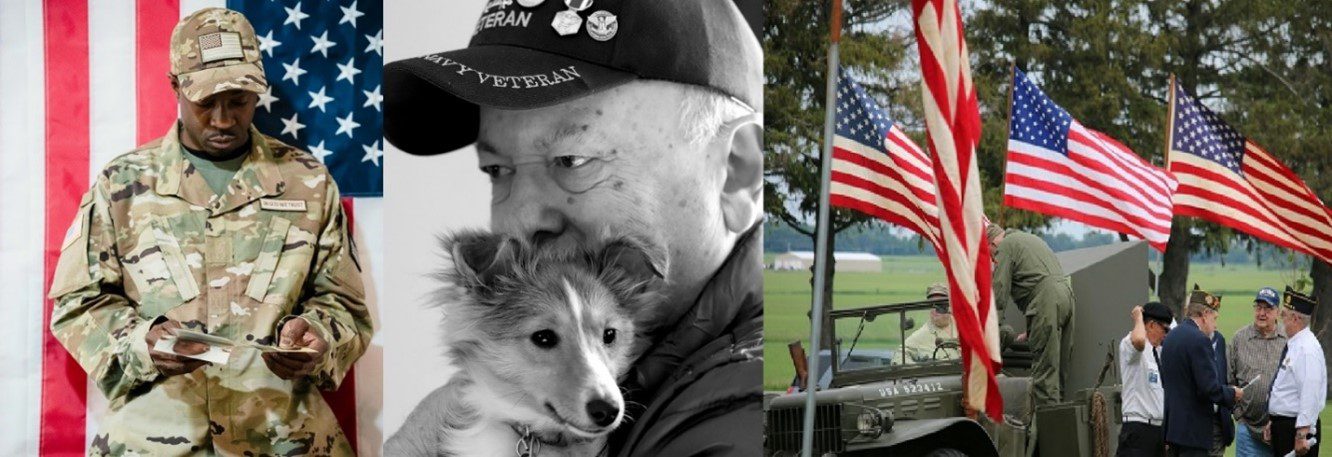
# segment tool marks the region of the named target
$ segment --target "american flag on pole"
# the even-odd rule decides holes
[[[246,14],[266,44],[264,64],[275,98],[258,109],[255,123],[261,131],[321,156],[342,189],[346,211],[353,219],[368,289],[373,294],[381,261],[382,168],[378,100],[382,4],[378,0],[297,1],[235,0],[6,0],[0,3],[0,215],[0,307],[7,319],[0,320],[0,426],[0,455],[82,455],[106,407],[106,400],[47,330],[52,303],[44,298],[59,252],[59,244],[92,177],[112,158],[166,133],[177,117],[177,103],[168,78],[168,44],[172,29],[180,18],[206,6],[230,7]],[[348,436],[364,455],[379,455],[380,350],[372,346],[337,392],[326,394]]]
[[[887,115],[858,83],[844,75],[838,83],[836,113],[834,130],[830,201],[833,206],[852,209],[914,231],[939,251],[939,222],[933,170],[930,158]]]
[[[1325,262],[1332,262],[1332,213],[1301,179],[1272,155],[1245,137],[1181,88],[1175,87],[1172,94],[1170,137],[1170,169],[1180,182],[1174,197],[1174,214],[1197,217],[1239,230],[1274,244],[1308,254]]]
[[[966,407],[982,413],[997,421],[1002,420],[1002,401],[995,376],[1001,364],[996,310],[991,296],[991,260],[984,234],[985,227],[979,173],[975,158],[981,130],[976,91],[972,80],[960,11],[956,0],[912,0],[913,16],[921,61],[924,113],[937,193],[941,250],[937,253],[943,259],[950,285],[951,304],[962,348]]]
[[[1163,251],[1170,234],[1172,212],[1171,197],[1178,183],[1169,172],[1152,165],[1109,136],[1084,126],[1046,96],[1041,89],[1029,81],[1021,70],[1015,68],[1014,72],[1004,197],[1005,205],[1078,221],[1092,226],[1137,236],[1146,240],[1156,249]]]

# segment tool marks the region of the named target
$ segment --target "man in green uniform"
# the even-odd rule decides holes
[[[1062,401],[1062,388],[1068,372],[1062,368],[1068,365],[1072,349],[1074,297],[1070,282],[1053,252],[1044,241],[1034,235],[1011,229],[1006,231],[996,224],[990,224],[986,232],[994,262],[994,272],[992,278],[994,303],[1000,313],[1012,303],[1026,316],[1027,332],[1017,337],[1017,341],[1028,340],[1033,356],[1031,372],[1034,407]]]
[[[929,322],[911,334],[905,341],[905,346],[911,360],[917,362],[937,360],[952,360],[960,358],[960,350],[958,346],[945,346],[941,344],[947,342],[958,343],[957,329],[953,322],[948,301],[931,309]],[[934,283],[926,289],[926,300],[948,299],[949,295],[947,286],[941,283]]]
[[[183,19],[172,32],[170,81],[178,96],[181,119],[162,137],[111,161],[86,193],[64,242],[49,296],[55,299],[51,330],[110,401],[110,410],[89,450],[89,455],[349,455],[353,452],[318,389],[334,390],[369,343],[373,330],[339,192],[327,170],[312,156],[259,133],[251,124],[258,96],[268,88],[253,28],[238,12],[210,7]],[[154,349],[159,339],[174,337],[182,328],[236,341],[224,363],[211,363]],[[170,352],[196,355],[204,346],[177,343]],[[274,352],[274,347],[304,352]]]

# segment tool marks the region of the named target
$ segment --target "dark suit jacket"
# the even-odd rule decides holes
[[[1214,333],[1214,344],[1215,366],[1219,381],[1222,385],[1226,385],[1226,377],[1228,372],[1227,344],[1223,335],[1219,331]],[[1220,406],[1215,414],[1215,418],[1221,429],[1223,441],[1225,446],[1230,446],[1233,442],[1235,434],[1235,426],[1232,416],[1233,406]]]
[[[1234,408],[1234,389],[1221,383],[1221,375],[1217,372],[1216,357],[1210,340],[1191,319],[1185,318],[1168,334],[1163,343],[1160,365],[1164,395],[1164,430],[1166,443],[1200,449],[1212,448],[1213,423],[1218,413],[1213,411],[1213,404],[1226,408]]]

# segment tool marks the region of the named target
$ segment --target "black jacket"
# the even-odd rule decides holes
[[[761,225],[740,238],[730,256],[705,287],[689,312],[637,362],[625,386],[627,413],[633,419],[611,436],[610,456],[697,456],[762,455],[762,326],[763,318],[762,237]]]
[[[1166,443],[1201,449],[1211,449],[1213,439],[1213,423],[1217,413],[1212,410],[1214,404],[1224,408],[1234,408],[1234,389],[1221,383],[1211,342],[1192,319],[1185,318],[1164,339],[1160,365],[1164,394],[1164,430]]]
[[[1215,366],[1217,370],[1218,381],[1224,386],[1226,382],[1225,378],[1229,372],[1228,368],[1227,347],[1226,339],[1219,331],[1214,333],[1214,344]],[[1214,416],[1221,430],[1224,446],[1229,446],[1233,443],[1235,435],[1235,425],[1232,417],[1233,405],[1231,406],[1219,406]]]

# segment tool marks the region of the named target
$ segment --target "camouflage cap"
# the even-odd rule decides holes
[[[937,282],[930,285],[927,289],[925,294],[927,299],[933,299],[934,297],[947,298],[949,297],[949,290],[948,286],[942,283]]]
[[[256,93],[264,93],[268,86],[254,29],[246,18],[239,12],[222,8],[204,8],[179,21],[173,31],[170,45],[171,75],[175,77],[182,93],[189,100],[196,103],[211,95],[228,90],[244,90]]]

